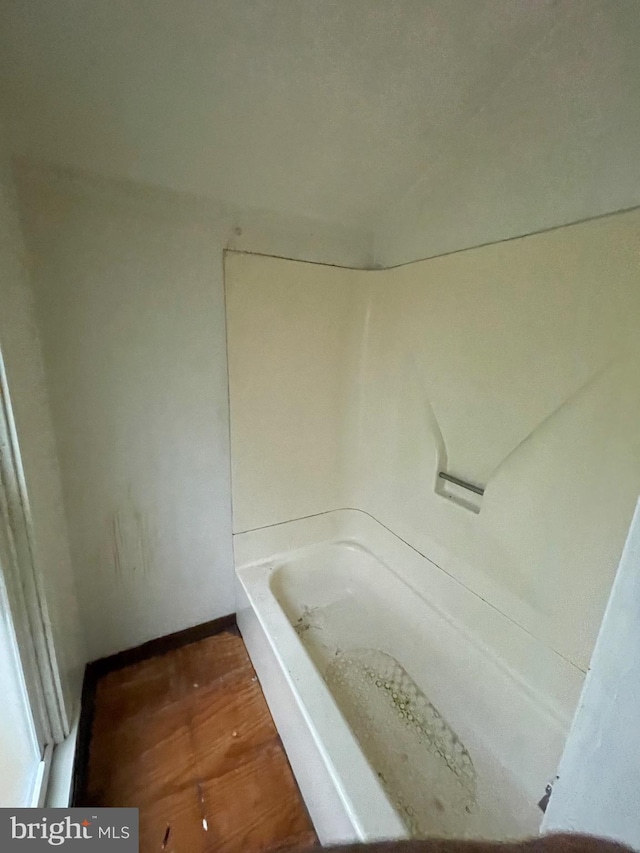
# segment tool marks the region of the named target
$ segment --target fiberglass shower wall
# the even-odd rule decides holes
[[[342,507],[362,509],[584,672],[588,662],[640,485],[638,350],[640,213],[634,211],[384,271],[356,271],[234,253],[226,254],[226,273],[235,533]],[[446,492],[437,474],[442,470],[485,487],[485,495],[469,508],[461,492]],[[499,655],[502,638],[496,632],[494,651]]]

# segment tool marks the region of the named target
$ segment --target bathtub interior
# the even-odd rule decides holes
[[[234,539],[238,580],[244,602],[239,623],[260,623],[260,642],[247,642],[268,700],[281,704],[282,690],[274,698],[269,671],[260,667],[265,648],[270,646],[293,696],[287,717],[301,708],[310,742],[314,741],[347,813],[354,833],[333,835],[333,826],[316,825],[323,840],[336,841],[429,834],[503,839],[528,836],[539,831],[542,814],[537,805],[554,776],[584,679],[584,673],[551,647],[544,637],[535,637],[364,512],[343,509],[239,534]],[[311,787],[300,784],[311,813],[321,807]],[[298,778],[308,762],[304,759],[291,762]]]
[[[270,574],[270,588],[334,696],[342,714],[411,834],[461,837],[508,838],[532,834],[538,831],[541,815],[537,803],[554,773],[566,733],[565,726],[466,632],[406,586],[366,548],[351,540],[311,547],[277,560]]]

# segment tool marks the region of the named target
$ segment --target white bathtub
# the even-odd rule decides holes
[[[584,675],[365,514],[352,510],[342,510],[235,536],[235,551],[239,589],[238,622],[321,842],[401,837],[413,832],[501,839],[537,833],[542,815],[536,804],[554,775]]]

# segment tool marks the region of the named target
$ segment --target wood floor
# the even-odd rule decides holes
[[[243,643],[237,632],[225,632],[106,675],[98,683],[90,749],[87,789],[82,805],[140,807],[140,853],[262,853],[318,843]]]

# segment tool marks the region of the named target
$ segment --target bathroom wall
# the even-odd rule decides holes
[[[385,271],[351,271],[338,288],[343,271],[239,255],[227,262],[235,532],[348,505],[368,512],[458,580],[579,667],[586,668],[640,486],[640,464],[637,318],[640,314],[639,261],[640,212],[635,211]],[[477,507],[462,506],[464,491],[444,493],[437,472],[441,469],[487,488]]]
[[[302,220],[293,223],[260,211],[243,215],[183,194],[21,163],[18,172],[22,216],[61,467],[73,562],[88,645],[90,660],[234,611],[231,529],[228,389],[223,282],[223,248],[231,245],[315,259],[329,253],[345,264],[363,264],[370,256],[370,237]]]
[[[362,295],[363,272],[335,267],[229,252],[225,264],[232,430],[232,476],[234,487],[234,533],[349,505],[350,495],[346,478],[344,425],[352,400],[353,323],[357,322]]]
[[[34,561],[47,620],[51,629],[55,658],[60,675],[67,726],[71,724],[78,707],[86,652],[80,621],[69,552],[61,492],[60,475],[42,361],[41,344],[37,333],[32,300],[24,264],[25,253],[20,229],[10,162],[0,143],[0,341],[23,466],[34,551]]]
[[[636,509],[629,531],[571,729],[558,770],[558,778],[554,784],[552,796],[541,825],[541,832],[580,832],[614,839],[636,850],[640,844],[640,827],[637,821],[640,774],[637,759],[640,746],[636,712],[640,701],[640,659],[629,651],[637,646],[636,637],[640,616],[640,503]]]
[[[640,211],[435,259],[372,276],[365,367],[356,384],[362,429],[350,440],[357,458],[354,505],[368,511],[466,585],[579,666],[586,667],[640,486],[640,443],[635,425],[640,414],[640,395],[637,389],[638,351]],[[434,489],[438,469],[486,487],[479,516],[440,496]]]

